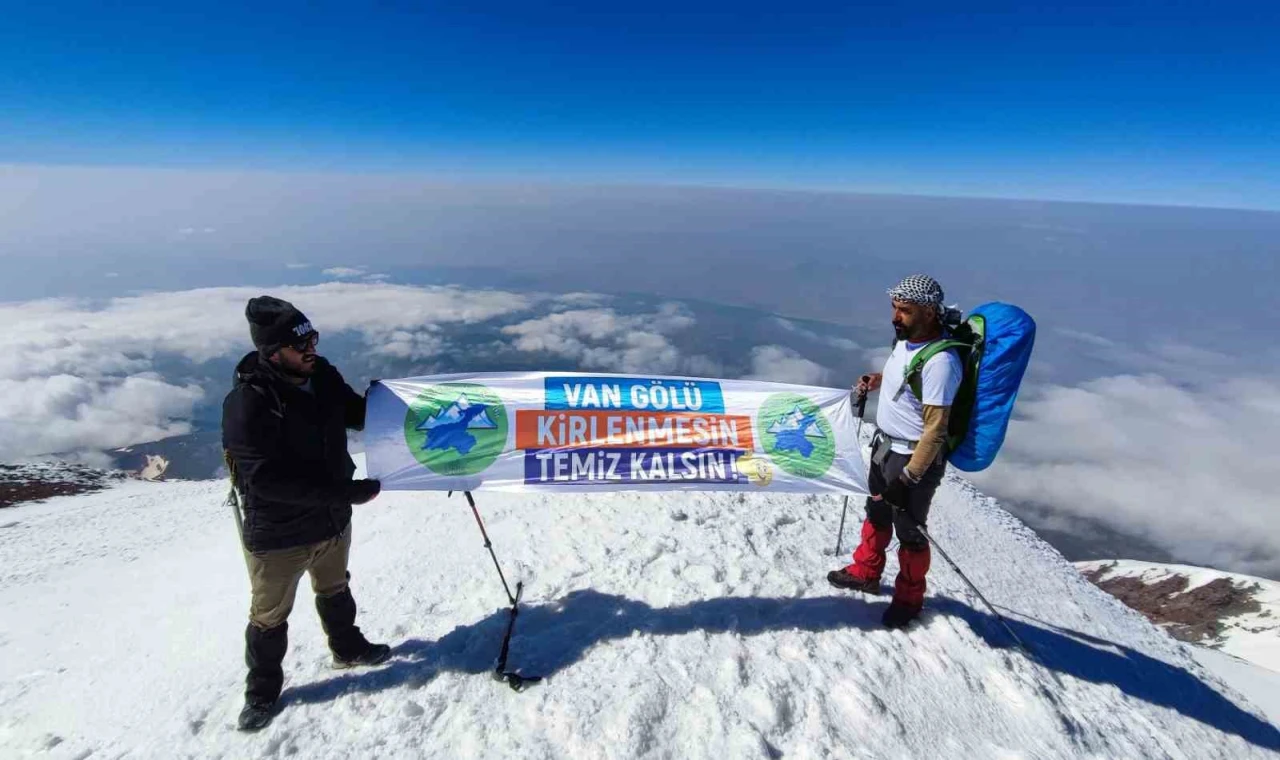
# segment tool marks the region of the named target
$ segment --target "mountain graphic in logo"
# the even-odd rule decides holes
[[[406,444],[417,460],[434,473],[446,476],[468,476],[477,474],[491,466],[506,447],[509,422],[508,414],[500,398],[488,387],[470,383],[443,383],[425,388],[408,406],[404,427]]]
[[[486,404],[472,402],[464,393],[451,405],[434,416],[428,418],[419,425],[417,431],[426,433],[423,449],[445,451],[453,448],[461,455],[468,455],[475,445],[477,440],[468,430],[496,430],[498,427],[489,416]]]
[[[757,428],[763,450],[777,466],[792,476],[810,479],[823,477],[834,463],[836,448],[833,428],[819,407],[809,399],[796,393],[776,393],[767,398],[757,414]]]
[[[806,413],[798,403],[791,412],[779,418],[768,428],[767,432],[775,436],[775,451],[795,451],[808,460],[816,448],[810,439],[822,439],[827,437],[817,423],[818,412]]]

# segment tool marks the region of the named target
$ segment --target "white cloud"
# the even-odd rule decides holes
[[[891,347],[879,347],[864,350],[864,355],[868,371],[873,372],[881,372],[892,352]]]
[[[597,293],[579,292],[574,292],[556,296],[552,306],[553,311],[561,311],[570,309],[598,307],[611,300],[609,296]]]
[[[773,322],[784,329],[799,336],[812,341],[826,344],[842,350],[853,351],[860,349],[860,345],[850,339],[834,336],[822,335],[798,325],[790,320],[780,317],[775,317]]]
[[[375,336],[369,340],[373,353],[399,359],[418,360],[430,358],[439,354],[445,345],[445,341],[441,336],[430,330],[415,331],[403,330],[395,330],[383,336]]]
[[[683,371],[694,377],[717,378],[723,377],[725,372],[722,363],[706,356],[697,355],[686,358]]]
[[[831,374],[828,368],[803,357],[790,348],[776,345],[754,346],[751,356],[751,371],[745,378],[750,379],[810,385],[822,385],[827,382]]]
[[[294,270],[298,270],[307,269],[311,268],[311,264],[296,262],[286,264],[287,269]]]
[[[436,333],[440,325],[472,323],[523,311],[546,298],[495,291],[469,291],[452,287],[417,287],[361,283],[329,283],[309,287],[251,288],[219,288],[141,295],[98,303],[69,300],[48,300],[0,306],[0,396],[0,458],[48,453],[84,447],[120,446],[186,432],[193,405],[201,400],[198,387],[168,384],[152,374],[160,357],[178,357],[197,363],[252,350],[243,311],[247,299],[267,292],[290,301],[307,314],[322,332],[352,331],[361,335],[371,352],[399,358],[423,358],[439,351],[443,340]]]
[[[198,386],[174,386],[149,372],[117,379],[88,379],[67,374],[21,380],[0,379],[0,460],[12,460],[35,454],[67,451],[83,448],[108,449],[190,432],[189,419],[195,406],[205,395]]]
[[[536,306],[555,308],[564,301],[547,296],[453,287],[417,287],[375,283],[333,282],[314,286],[273,288],[217,288],[141,295],[102,302],[50,300],[0,305],[0,393],[0,459],[90,448],[116,447],[188,432],[193,407],[203,399],[199,387],[165,382],[154,374],[161,361],[180,359],[196,363],[237,355],[252,349],[243,313],[247,299],[267,293],[290,301],[307,314],[321,332],[351,332],[361,337],[370,354],[405,360],[422,360],[438,355],[447,345],[447,328],[523,313]],[[693,326],[693,317],[678,304],[663,304],[652,313],[622,316],[609,309],[577,309],[525,321],[506,329],[519,349],[565,355],[583,366],[623,371],[672,372],[688,367],[712,371],[719,366],[704,357],[683,358],[665,335]],[[574,294],[570,303],[599,302],[587,294]]]
[[[1277,576],[1280,572],[1280,492],[1277,488],[1276,441],[1280,439],[1280,382],[1258,377],[1223,378],[1210,385],[1185,385],[1154,375],[1125,375],[1091,381],[1078,387],[1051,386],[1023,393],[998,462],[988,472],[974,475],[974,481],[997,496],[1049,505],[1062,512],[1088,517],[1152,539],[1188,562]]]
[[[266,289],[237,287],[158,293],[115,299],[100,305],[82,301],[52,300],[0,305],[0,323],[7,326],[0,334],[0,378],[46,377],[57,374],[116,375],[146,371],[158,354],[176,354],[197,363],[251,348],[243,312],[246,301],[265,292],[288,300],[308,315],[320,331],[359,331],[373,347],[393,330],[416,330],[445,323],[472,323],[528,309],[541,298],[500,291],[469,291],[454,287],[424,287],[355,283],[327,283],[323,285]]]
[[[322,274],[326,276],[338,279],[349,279],[363,276],[366,272],[365,268],[361,267],[330,267],[322,270]]]
[[[390,275],[383,273],[369,272],[365,266],[350,267],[340,266],[323,269],[321,273],[328,277],[339,280],[345,280],[360,279],[369,282],[383,282],[390,279]]]
[[[626,372],[672,373],[681,367],[680,353],[664,334],[686,329],[694,324],[694,319],[680,304],[666,303],[653,314],[620,315],[611,308],[577,309],[555,313],[503,328],[503,334],[514,336],[513,347],[520,351],[549,353],[570,358],[586,367]]]

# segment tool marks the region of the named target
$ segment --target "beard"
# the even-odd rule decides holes
[[[305,359],[299,361],[295,363],[291,362],[281,362],[278,366],[281,372],[286,375],[296,378],[304,379],[309,378],[314,374],[316,366],[316,356],[311,354],[309,362]]]
[[[909,340],[910,330],[904,325],[894,323],[893,325],[895,337],[898,340]]]

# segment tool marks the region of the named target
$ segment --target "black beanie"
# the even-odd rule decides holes
[[[286,345],[300,342],[315,331],[306,316],[287,301],[265,295],[250,299],[246,307],[245,314],[250,326],[251,338],[256,348],[264,355],[270,355]]]

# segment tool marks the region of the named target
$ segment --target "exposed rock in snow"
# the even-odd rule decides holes
[[[22,464],[0,464],[0,508],[48,499],[57,496],[71,496],[100,490],[124,478],[124,474],[65,462],[39,462]]]
[[[1191,566],[1119,560],[1076,563],[1087,578],[1183,640],[1217,649],[1280,673],[1280,583],[1256,577]]]

